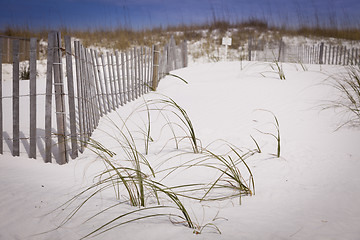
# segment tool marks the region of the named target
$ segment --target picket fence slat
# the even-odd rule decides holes
[[[95,84],[96,90],[96,94],[98,110],[98,114],[99,114],[98,118],[102,117],[104,113],[103,109],[102,98],[102,94],[100,90],[99,77],[99,72],[98,67],[96,63],[94,50],[92,48],[90,51],[91,57],[91,61],[93,72]]]
[[[103,83],[105,86],[105,93],[107,101],[107,112],[111,112],[111,104],[112,104],[110,100],[110,93],[111,95],[108,84],[108,80],[106,72],[106,68],[104,54],[102,54],[101,57],[102,64],[103,70],[103,78],[104,82]]]
[[[138,61],[138,77],[139,87],[138,91],[140,97],[141,96],[143,95],[143,79],[142,62],[142,49],[141,47],[137,49]]]
[[[65,115],[66,113],[64,103],[65,105],[64,94],[64,87],[63,72],[62,65],[61,42],[61,36],[59,31],[55,37],[56,41],[55,42],[55,47],[53,67],[54,69],[55,101],[56,109],[57,133],[56,133],[58,141],[57,145],[59,150],[58,160],[57,160],[59,164],[64,164],[68,162],[67,158],[66,149],[66,144],[65,121]]]
[[[93,54],[91,50],[87,50],[88,65],[89,69],[89,73],[91,77],[92,95],[93,104],[94,108],[94,128],[97,128],[99,122],[100,116],[100,105],[98,91],[98,84],[96,71],[95,66],[93,60]]]
[[[114,61],[114,57],[115,57],[113,53],[112,54],[111,52],[110,57],[112,76],[113,85],[114,93],[114,101],[115,99],[114,110],[119,107],[120,103],[119,102],[118,83],[118,79],[116,67],[116,61]]]
[[[68,89],[68,93],[69,115],[70,126],[71,148],[71,158],[74,159],[78,156],[77,140],[76,119],[75,99],[74,90],[73,71],[72,62],[72,58],[71,37],[69,36],[65,36],[65,41],[66,61],[67,83]]]
[[[30,90],[30,125],[29,123],[30,135],[29,140],[30,144],[29,151],[29,158],[36,158],[36,142],[37,132],[36,134],[37,128],[37,107],[36,96],[37,90],[36,77],[37,71],[36,67],[37,55],[37,39],[35,38],[31,38],[30,41],[30,58],[29,62],[30,74],[29,86]]]
[[[133,70],[133,79],[134,87],[133,91],[134,95],[134,100],[138,98],[138,77],[137,56],[137,51],[136,47],[134,47],[132,53],[133,58],[132,56]]]
[[[51,31],[48,35],[48,39],[47,60],[46,85],[46,95],[45,118],[45,162],[47,163],[51,162],[52,156],[52,140],[51,136],[52,124],[52,81],[53,69],[54,53],[55,37],[55,33]]]
[[[90,58],[90,54],[88,50],[89,49],[84,48],[85,63],[86,73],[86,78],[87,94],[90,108],[89,109],[89,118],[90,128],[89,137],[91,137],[92,133],[96,127],[96,106],[94,90],[93,78],[92,74]]]
[[[93,98],[95,109],[95,129],[98,126],[100,118],[101,118],[100,113],[100,105],[98,95],[98,83],[96,77],[96,73],[95,66],[93,62],[92,53],[91,55],[91,50],[88,50],[89,64],[90,71],[91,75],[92,83],[91,81],[93,92]]]
[[[144,75],[143,66],[144,68],[143,61],[143,48],[141,47],[137,49],[138,59],[139,77],[139,96],[142,96],[144,93]]]
[[[126,104],[127,102],[127,96],[126,92],[127,88],[126,83],[126,75],[125,68],[126,70],[125,66],[126,62],[125,64],[125,56],[124,52],[121,52],[120,57],[121,55],[121,63],[122,79],[122,92],[123,100],[123,104]]]
[[[82,153],[84,150],[84,141],[85,143],[84,135],[84,131],[82,121],[83,123],[82,99],[81,95],[82,97],[81,77],[80,70],[81,72],[80,63],[80,45],[79,41],[75,41],[74,43],[75,61],[76,77],[77,95],[77,106],[78,126],[79,132],[78,141],[80,145],[80,147],[79,151]]]
[[[114,94],[113,80],[112,75],[112,69],[111,64],[112,66],[110,55],[108,51],[107,54],[107,58],[108,74],[108,79],[107,81],[110,87],[111,104],[111,109],[114,110],[115,110],[116,106]]]
[[[153,78],[152,87],[154,91],[155,91],[157,87],[158,80],[159,74],[158,76],[159,64],[159,49],[157,45],[153,46],[153,64]]]
[[[83,107],[82,111],[84,112],[83,122],[84,126],[84,133],[85,143],[89,140],[90,136],[89,135],[91,131],[90,112],[90,102],[88,98],[87,100],[87,96],[89,96],[87,84],[88,83],[87,78],[86,62],[84,48],[81,44],[80,46],[81,66],[81,72],[80,70],[81,76],[82,97]]]
[[[134,90],[135,86],[134,73],[134,63],[133,65],[134,59],[134,55],[132,49],[130,49],[129,52],[129,67],[130,81],[130,85],[131,97],[131,101],[134,101],[135,99],[135,94]]]
[[[102,79],[103,75],[101,73],[102,68],[99,66],[101,66],[99,61],[99,57],[97,51],[94,51],[95,62],[98,75],[99,84],[100,88],[100,96],[102,100],[102,114],[106,114],[108,111],[107,105],[108,107],[107,96],[104,87],[104,82]]]
[[[127,82],[127,91],[128,97],[127,102],[131,102],[133,100],[131,88],[132,88],[131,81],[132,80],[131,77],[132,73],[131,72],[131,63],[130,61],[131,53],[128,51],[125,52],[126,58],[126,66]]]
[[[20,152],[19,127],[19,117],[20,119],[19,110],[19,40],[14,38],[13,43],[13,152],[12,156],[20,156]]]

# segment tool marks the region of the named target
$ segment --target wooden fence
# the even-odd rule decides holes
[[[253,60],[260,61],[271,61],[287,62],[309,64],[318,64],[341,65],[356,65],[360,63],[360,48],[348,48],[345,46],[324,44],[323,42],[311,45],[305,44],[298,45],[294,44],[286,44],[281,40],[277,42],[273,42],[255,41],[251,38],[249,38],[248,47],[248,52],[247,56],[249,61]]]
[[[6,36],[0,35],[0,38],[2,38],[1,47],[2,51],[1,55],[2,59],[2,63],[12,63],[13,61],[13,40],[18,40],[19,42],[19,60],[22,61],[29,60],[30,56],[30,39],[28,38],[14,37],[10,36]],[[38,42],[37,44],[37,59],[39,55],[39,51]]]
[[[98,124],[101,117],[129,102],[152,90],[156,90],[160,79],[173,70],[187,66],[187,45],[186,40],[177,46],[173,37],[165,46],[137,47],[120,52],[118,51],[101,53],[93,49],[86,48],[78,41],[72,41],[69,36],[64,36],[64,44],[61,43],[61,35],[57,32],[50,32],[48,38],[46,65],[46,74],[38,77],[38,41],[34,38],[29,39],[29,48],[21,50],[21,39],[0,37],[0,154],[4,153],[4,141],[13,156],[20,156],[23,152],[20,147],[26,148],[28,157],[35,158],[40,155],[47,162],[67,163],[70,158],[75,158],[84,151],[87,143]],[[322,43],[312,46],[304,45],[294,46],[286,44],[282,41],[266,44],[249,39],[248,60],[293,62],[323,64],[338,64],[347,65],[360,63],[359,55],[360,51],[356,48],[349,49],[344,46],[333,46]],[[11,57],[12,75],[3,79],[3,63],[5,51],[10,52],[3,45],[11,39]],[[23,91],[24,82],[20,80],[20,65],[24,60],[29,62],[29,72],[28,93]],[[10,113],[4,113],[3,106],[12,105],[11,119],[4,120]],[[3,80],[11,80],[11,94],[8,89],[3,89]],[[30,105],[27,110],[28,116],[20,110],[24,103]],[[24,118],[27,122],[28,130],[23,131],[24,124],[19,124]],[[39,106],[38,101],[40,97],[44,97],[45,106]],[[38,85],[44,86],[44,92],[38,92]],[[39,126],[38,119],[43,120],[44,126]],[[7,122],[11,120],[11,128]],[[5,92],[9,96],[2,96]],[[6,122],[7,129],[3,127]],[[22,51],[28,51],[25,55]]]
[[[29,94],[19,94],[19,88],[19,39],[12,39],[13,62],[12,91],[13,121],[12,137],[3,134],[8,130],[3,128],[3,110],[2,67],[0,67],[0,154],[4,153],[3,141],[12,142],[10,149],[13,156],[20,156],[20,140],[29,140],[28,156],[35,159],[39,150],[39,138],[44,140],[44,152],[42,156],[45,162],[52,162],[54,158],[58,164],[68,163],[70,157],[74,159],[83,152],[87,142],[98,125],[100,118],[106,114],[152,90],[156,90],[160,79],[173,70],[187,66],[187,48],[186,41],[177,47],[173,38],[163,47],[156,46],[148,47],[135,47],[122,52],[111,52],[101,53],[95,50],[86,48],[78,41],[72,41],[68,35],[64,37],[64,49],[62,45],[60,32],[50,32],[48,38],[46,66],[46,79],[37,79],[37,47],[35,38],[30,39],[29,60],[30,71]],[[29,105],[29,136],[20,136],[20,116],[19,99],[25,97],[30,98]],[[38,115],[38,109],[37,98],[42,94],[37,92],[37,83],[46,85],[44,115]],[[38,134],[37,118],[45,118],[44,135]],[[2,53],[3,40],[0,36],[0,53]],[[1,57],[0,66],[2,66]]]

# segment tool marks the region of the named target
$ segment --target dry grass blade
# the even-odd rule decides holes
[[[185,83],[188,84],[188,82],[186,80],[179,76],[174,74],[168,73],[166,75],[174,77],[179,79]]]
[[[142,208],[131,211],[124,214],[122,214],[115,218],[102,225],[80,239],[84,239],[87,238],[91,236],[97,236],[122,225],[141,220],[149,218],[164,216],[169,216],[167,217],[174,216],[167,213],[162,213],[148,214],[144,216],[138,217],[133,218],[129,220],[111,226],[111,224],[126,217],[127,216],[131,215],[150,210],[159,209],[169,208],[173,209],[173,207],[165,206],[153,206],[155,207],[150,207]]]

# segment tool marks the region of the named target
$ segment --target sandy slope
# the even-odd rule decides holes
[[[284,64],[286,80],[282,82],[267,63],[251,62],[224,62],[190,66],[173,72],[190,82],[185,84],[170,75],[161,81],[158,92],[172,98],[187,111],[204,146],[216,139],[223,139],[243,148],[255,148],[250,136],[255,136],[263,152],[247,160],[255,178],[256,196],[242,198],[242,205],[238,205],[238,198],[217,203],[197,203],[188,200],[184,201],[202,226],[218,214],[217,220],[213,222],[222,231],[221,236],[207,228],[202,235],[194,235],[190,229],[170,223],[167,218],[151,219],[122,226],[95,239],[295,239],[358,239],[360,235],[360,209],[358,205],[360,198],[360,147],[360,133],[358,128],[344,128],[334,131],[344,119],[333,110],[320,111],[320,106],[324,101],[337,98],[336,93],[327,83],[331,75],[343,71],[343,67],[325,66],[308,66],[309,71],[303,71],[300,65]],[[39,160],[11,157],[9,153],[0,156],[0,239],[77,239],[118,214],[133,209],[125,204],[110,213],[83,224],[83,220],[115,201],[111,192],[98,196],[67,224],[58,229],[42,235],[33,235],[56,228],[70,209],[52,211],[92,182],[94,175],[103,169],[103,164],[87,151],[79,159],[64,166],[43,163]],[[154,116],[153,135],[161,140],[151,145],[149,159],[155,166],[164,155],[158,153],[166,139],[171,137],[169,132],[158,135],[159,127]],[[93,137],[116,151],[116,144],[104,131],[113,135],[117,132],[107,119],[103,119]],[[274,120],[272,114],[257,109],[271,110],[279,120],[281,136],[281,158],[274,158],[272,154],[276,152],[276,141],[270,136],[262,134],[258,130],[274,133]],[[200,169],[178,175],[170,180],[178,183],[206,176],[206,171]],[[132,112],[144,99],[138,99],[108,116],[118,123],[118,114],[123,117]],[[141,112],[130,128],[135,130],[145,117]],[[158,98],[158,93],[145,95],[146,100]]]

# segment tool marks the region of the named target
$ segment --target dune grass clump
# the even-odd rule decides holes
[[[339,92],[339,99],[330,102],[323,108],[326,109],[332,108],[340,110],[340,114],[346,117],[345,121],[338,127],[338,129],[344,126],[360,126],[360,65],[352,65],[348,66],[345,66],[346,70],[346,73],[334,75],[330,77],[336,81],[331,85]]]
[[[262,77],[266,77],[271,74],[271,75],[276,74],[280,80],[286,80],[285,74],[284,71],[282,64],[283,63],[280,63],[276,60],[273,61],[273,62],[269,64],[271,71],[266,71],[260,72],[260,74]]]
[[[279,62],[275,60],[274,62],[275,63],[270,65],[272,69],[273,70],[277,73],[281,81],[282,80],[286,80],[285,74],[283,68],[282,63],[279,63]]]
[[[192,229],[196,228],[187,210],[177,194],[173,190],[155,179],[156,173],[143,154],[137,150],[133,136],[129,133],[129,137],[122,133],[122,138],[116,138],[124,154],[118,159],[116,159],[117,154],[106,148],[99,142],[91,138],[88,143],[88,148],[98,156],[105,163],[105,170],[95,177],[95,183],[90,186],[76,195],[63,205],[67,207],[79,200],[80,202],[65,218],[61,226],[70,221],[82,209],[84,205],[98,196],[111,189],[115,194],[115,203],[100,211],[86,220],[86,222],[100,215],[104,215],[108,212],[127,204],[136,208],[128,212],[126,212],[106,222],[80,239],[98,235],[125,224],[149,218],[162,217],[166,216],[175,223],[180,223]],[[157,205],[151,204],[156,201]]]
[[[270,113],[273,117],[274,119],[274,123],[270,123],[274,126],[275,130],[275,133],[271,132],[265,132],[258,129],[255,129],[262,134],[271,136],[272,137],[276,140],[277,145],[276,154],[272,154],[279,158],[281,154],[281,144],[280,129],[280,125],[278,119],[274,113],[268,110],[262,109],[257,109],[257,111],[261,111]],[[256,141],[254,140],[257,146],[258,146]],[[260,148],[258,147],[258,148],[260,152]]]
[[[180,124],[175,122],[167,121],[167,125],[176,125],[185,132],[185,136],[178,137],[174,134],[174,139],[177,143],[185,139],[189,139],[194,153],[200,153],[200,148],[199,144],[200,140],[196,136],[195,130],[190,118],[187,113],[186,110],[179,105],[171,98],[164,97],[164,98],[149,101],[149,104],[155,107],[150,110],[152,111],[161,112],[161,113],[165,112],[170,113],[176,117],[176,119],[180,120]],[[162,115],[167,119],[168,119],[166,115]],[[161,104],[161,108],[157,107]],[[171,130],[174,126],[170,126]]]
[[[233,146],[229,145],[228,146],[231,150],[228,154],[224,155],[215,154],[215,153],[209,150],[205,150],[205,155],[211,159],[214,159],[218,162],[214,163],[205,163],[205,167],[212,168],[221,173],[215,180],[207,189],[206,193],[203,195],[202,200],[220,200],[224,198],[235,197],[239,197],[239,204],[241,204],[241,197],[245,195],[251,195],[255,194],[255,188],[254,179],[251,171],[249,167],[245,161],[246,158],[253,155],[256,151],[249,151],[244,154],[238,149]],[[228,189],[233,192],[231,195],[225,196],[220,195],[214,198],[208,197],[208,196],[212,190],[217,189],[215,188],[223,190]],[[244,179],[238,167],[239,163],[241,163],[245,166],[247,170],[249,175],[249,179],[248,181]]]
[[[82,208],[91,201],[97,199],[110,191],[114,193],[113,204],[104,208],[85,221],[89,221],[99,216],[106,216],[107,213],[120,212],[117,216],[105,222],[83,237],[86,238],[98,235],[126,224],[151,218],[168,218],[171,223],[184,225],[192,230],[196,234],[201,234],[207,227],[221,233],[215,222],[216,216],[211,222],[199,224],[195,215],[189,213],[189,206],[183,202],[192,201],[199,204],[206,201],[221,201],[238,197],[241,204],[241,197],[255,194],[254,179],[250,169],[245,160],[257,153],[259,149],[249,150],[242,150],[225,141],[225,146],[228,150],[224,153],[218,153],[217,147],[211,144],[204,148],[199,144],[200,140],[196,137],[194,127],[186,111],[171,98],[163,96],[158,99],[146,101],[137,108],[126,118],[116,122],[109,119],[115,131],[107,134],[118,144],[118,154],[107,148],[101,143],[93,139],[89,140],[87,147],[105,164],[105,170],[96,176],[93,184],[76,195],[60,208],[76,205],[73,209],[65,218],[61,226],[70,221],[75,215],[79,215]],[[150,128],[152,118],[156,118],[157,125],[162,117],[163,126],[159,131],[169,130],[174,137],[165,142],[175,140],[177,148],[169,147],[167,143],[162,147],[160,152],[153,150],[151,145],[156,143],[161,137],[153,133],[154,128]],[[191,180],[185,183],[165,185],[166,179],[175,177],[175,173],[198,170],[212,173],[214,177],[203,180]],[[138,126],[143,129],[139,131],[130,131],[129,125],[142,114],[145,118],[144,125]],[[153,167],[148,158],[151,157],[157,159],[164,164]],[[131,206],[131,211],[119,211],[124,205]],[[179,157],[189,159],[184,162],[178,162]],[[179,144],[186,139],[191,140],[186,144]],[[185,132],[185,136],[178,136],[180,132]],[[162,161],[161,151],[166,157]],[[246,171],[245,176],[242,171]],[[144,149],[141,145],[145,145]]]

